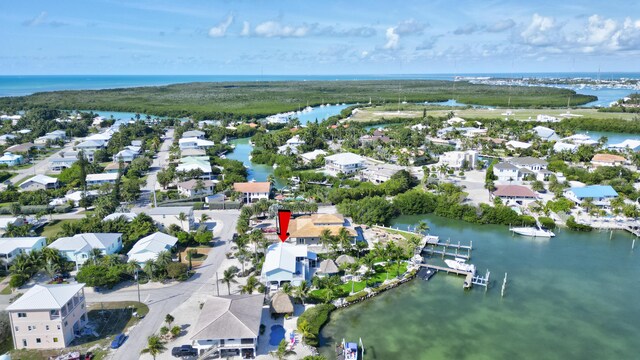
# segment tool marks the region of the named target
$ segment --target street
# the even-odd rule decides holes
[[[169,150],[173,142],[174,129],[169,129],[165,135],[165,139],[161,145],[156,157],[153,160],[147,175],[147,183],[141,187],[141,195],[136,204],[137,207],[144,207],[150,204],[153,200],[153,190],[160,189],[160,185],[157,182],[157,173],[165,166],[166,166],[169,154]]]
[[[11,183],[15,185],[19,184],[22,180],[28,177],[33,176],[40,174],[45,174],[49,169],[50,161],[52,158],[56,158],[60,157],[59,153],[64,152],[73,151],[73,147],[76,140],[82,140],[80,139],[73,139],[68,143],[63,148],[59,149],[44,159],[35,162],[32,166],[28,168],[15,171],[16,175],[10,179]]]

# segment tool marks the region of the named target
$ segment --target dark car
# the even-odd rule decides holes
[[[198,355],[198,351],[190,345],[183,345],[181,346],[172,348],[172,356],[177,357],[196,356]]]
[[[116,349],[120,347],[124,342],[126,340],[126,336],[122,333],[116,335],[114,339],[111,343],[111,347],[112,349]]]

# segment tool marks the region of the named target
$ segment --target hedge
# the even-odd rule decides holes
[[[548,217],[539,217],[539,221],[542,226],[549,229],[555,229],[556,227],[554,220]]]
[[[54,207],[47,205],[29,205],[21,206],[20,215],[31,215],[41,213],[48,213],[50,209],[57,213],[65,213],[69,212],[72,208],[72,206],[68,204],[63,205]],[[11,206],[5,206],[0,208],[0,214],[4,215],[11,214]]]
[[[570,216],[566,222],[566,226],[567,225],[569,229],[577,231],[583,231],[588,232],[593,230],[593,229],[590,225],[580,224],[576,222],[574,216]]]
[[[357,293],[347,297],[345,299],[346,302],[353,302],[365,297],[369,294],[369,293],[365,291],[361,291]]]
[[[297,321],[298,328],[304,320],[308,323],[311,336],[305,339],[306,344],[310,346],[319,346],[319,336],[322,326],[329,321],[330,313],[335,310],[335,306],[331,304],[320,304],[306,310],[305,312],[301,314]]]

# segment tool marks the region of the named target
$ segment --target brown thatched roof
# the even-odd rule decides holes
[[[333,260],[329,259],[328,259],[321,262],[318,271],[322,273],[323,274],[335,274],[339,272],[338,266],[336,264]]]
[[[292,299],[286,294],[282,292],[277,292],[273,297],[271,301],[270,309],[272,313],[283,314],[290,314],[294,312],[294,307]]]

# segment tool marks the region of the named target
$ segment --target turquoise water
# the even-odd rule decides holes
[[[589,135],[592,139],[597,140],[604,136],[608,137],[607,145],[620,143],[627,139],[636,140],[640,140],[640,134],[622,133],[607,132],[587,131],[579,131],[578,134],[584,134]]]
[[[330,106],[318,107],[314,107],[311,112],[306,113],[302,113],[295,116],[300,120],[301,124],[306,124],[310,122],[316,121],[320,122],[332,116],[339,114],[344,109],[352,105],[351,104],[339,105],[335,104]]]
[[[249,157],[253,147],[249,143],[250,138],[243,138],[239,139],[235,139],[228,142],[235,145],[235,149],[231,153],[227,153],[226,156],[229,159],[241,161],[248,169],[248,180],[263,181],[267,181],[267,177],[273,174],[274,169],[269,166],[252,163],[249,159]],[[277,184],[282,186],[285,184]]]
[[[429,216],[398,217],[393,226],[405,228],[425,218],[431,227],[431,233],[453,241],[473,242],[474,248],[472,261],[483,274],[489,268],[493,284],[487,292],[480,288],[464,291],[461,277],[437,273],[429,282],[418,279],[371,300],[334,313],[322,333],[325,345],[321,352],[330,355],[334,341],[362,338],[369,359],[638,359],[637,335],[640,331],[640,315],[637,304],[640,270],[639,254],[631,251],[631,235],[615,232],[611,241],[607,232],[579,233],[560,230],[557,237],[549,240],[512,237],[505,226],[481,226]],[[500,298],[500,288],[505,272],[509,272],[505,298]]]

